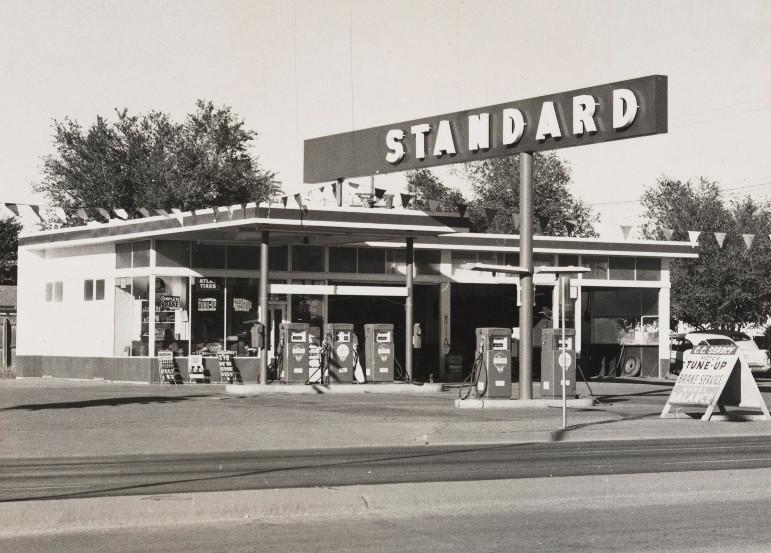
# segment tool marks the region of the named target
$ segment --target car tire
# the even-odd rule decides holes
[[[625,359],[622,367],[623,375],[628,377],[632,377],[636,376],[640,373],[641,367],[641,362],[639,358],[635,356],[630,356]]]

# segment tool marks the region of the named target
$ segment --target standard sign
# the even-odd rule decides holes
[[[640,78],[470,110],[306,140],[304,151],[304,181],[311,183],[478,160],[517,153],[556,149],[667,132],[667,76],[654,75]]]
[[[669,397],[661,416],[666,417],[674,406],[680,406],[698,408],[707,408],[701,420],[709,420],[716,406],[722,413],[725,406],[736,406],[742,408],[759,409],[765,419],[769,419],[769,412],[746,362],[740,358],[737,345],[700,345],[694,347],[686,357],[681,371]]]

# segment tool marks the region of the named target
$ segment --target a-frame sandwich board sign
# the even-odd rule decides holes
[[[747,409],[759,410],[762,414],[749,417],[770,420],[769,412],[747,363],[739,353],[737,345],[700,345],[694,347],[684,361],[683,367],[661,414],[662,418],[668,417],[673,407],[707,408],[700,420],[710,420],[716,407],[722,414],[726,413],[725,407],[729,406]]]

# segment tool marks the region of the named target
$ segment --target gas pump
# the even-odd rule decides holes
[[[477,359],[476,391],[478,396],[485,396],[489,398],[510,398],[512,387],[511,376],[512,372],[511,345],[511,328],[476,328],[476,350],[475,359]]]
[[[308,381],[309,363],[309,325],[305,323],[280,323],[280,357],[279,380],[284,383],[304,383]]]
[[[394,338],[394,326],[391,324],[365,324],[365,345],[366,367],[365,372],[367,381],[374,382],[394,382],[394,358],[395,350],[393,338]]]
[[[542,397],[555,398],[562,398],[562,377],[563,365],[565,369],[565,377],[566,397],[574,398],[576,394],[576,386],[575,377],[576,373],[575,344],[575,329],[564,329],[565,337],[565,351],[563,357],[562,350],[561,335],[563,330],[550,328],[542,330],[541,373],[541,391]]]
[[[308,363],[309,369],[308,383],[318,383],[322,381],[322,353],[321,330],[318,326],[312,326],[309,330],[309,342],[308,347],[309,355],[309,359]]]
[[[327,342],[326,360],[327,368],[327,378],[334,383],[352,383],[354,378],[354,369],[356,361],[358,341],[354,332],[354,325],[347,323],[326,323],[325,328],[325,335]]]

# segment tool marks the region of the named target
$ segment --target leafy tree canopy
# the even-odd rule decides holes
[[[412,206],[417,209],[429,210],[429,199],[439,201],[438,209],[441,211],[447,211],[452,212],[456,211],[458,204],[466,204],[470,203],[465,199],[460,191],[448,187],[442,183],[440,179],[436,176],[428,169],[420,169],[407,172],[408,193],[413,195]]]
[[[663,229],[673,229],[673,239],[688,240],[688,230],[702,231],[698,243],[699,259],[676,260],[670,264],[672,289],[671,310],[673,317],[696,328],[716,328],[730,329],[749,324],[764,324],[771,314],[771,249],[768,236],[771,231],[771,203],[760,203],[748,196],[738,201],[725,202],[718,183],[701,178],[697,184],[661,177],[655,185],[646,189],[641,200],[647,221],[642,230],[645,238],[660,239],[664,237]],[[726,232],[725,242],[721,248],[714,236],[713,232]],[[747,248],[742,234],[755,234],[751,247]]]
[[[273,173],[262,168],[250,149],[257,132],[245,128],[244,122],[227,106],[215,107],[213,102],[198,100],[194,111],[181,122],[172,121],[168,114],[155,111],[131,116],[127,110],[116,111],[117,120],[112,122],[101,116],[85,131],[77,121],[67,118],[53,123],[55,153],[44,156],[44,178],[35,190],[45,193],[53,204],[64,208],[68,215],[78,208],[84,208],[93,216],[92,208],[122,208],[131,213],[140,207],[184,210],[264,200],[278,192]]]
[[[552,152],[533,154],[533,175],[534,191],[533,204],[536,230],[548,235],[565,236],[570,235],[588,237],[597,236],[592,224],[596,219],[590,208],[572,194],[568,188],[571,181],[570,169],[566,162]],[[519,213],[519,156],[511,155],[467,164],[463,170],[470,181],[476,197],[472,204],[471,216],[473,226],[479,231],[497,233],[518,233],[518,225],[514,215]],[[490,222],[484,208],[497,208],[498,212]]]
[[[13,218],[0,219],[0,284],[16,285],[17,281],[17,264],[18,236],[22,226],[20,222]]]

